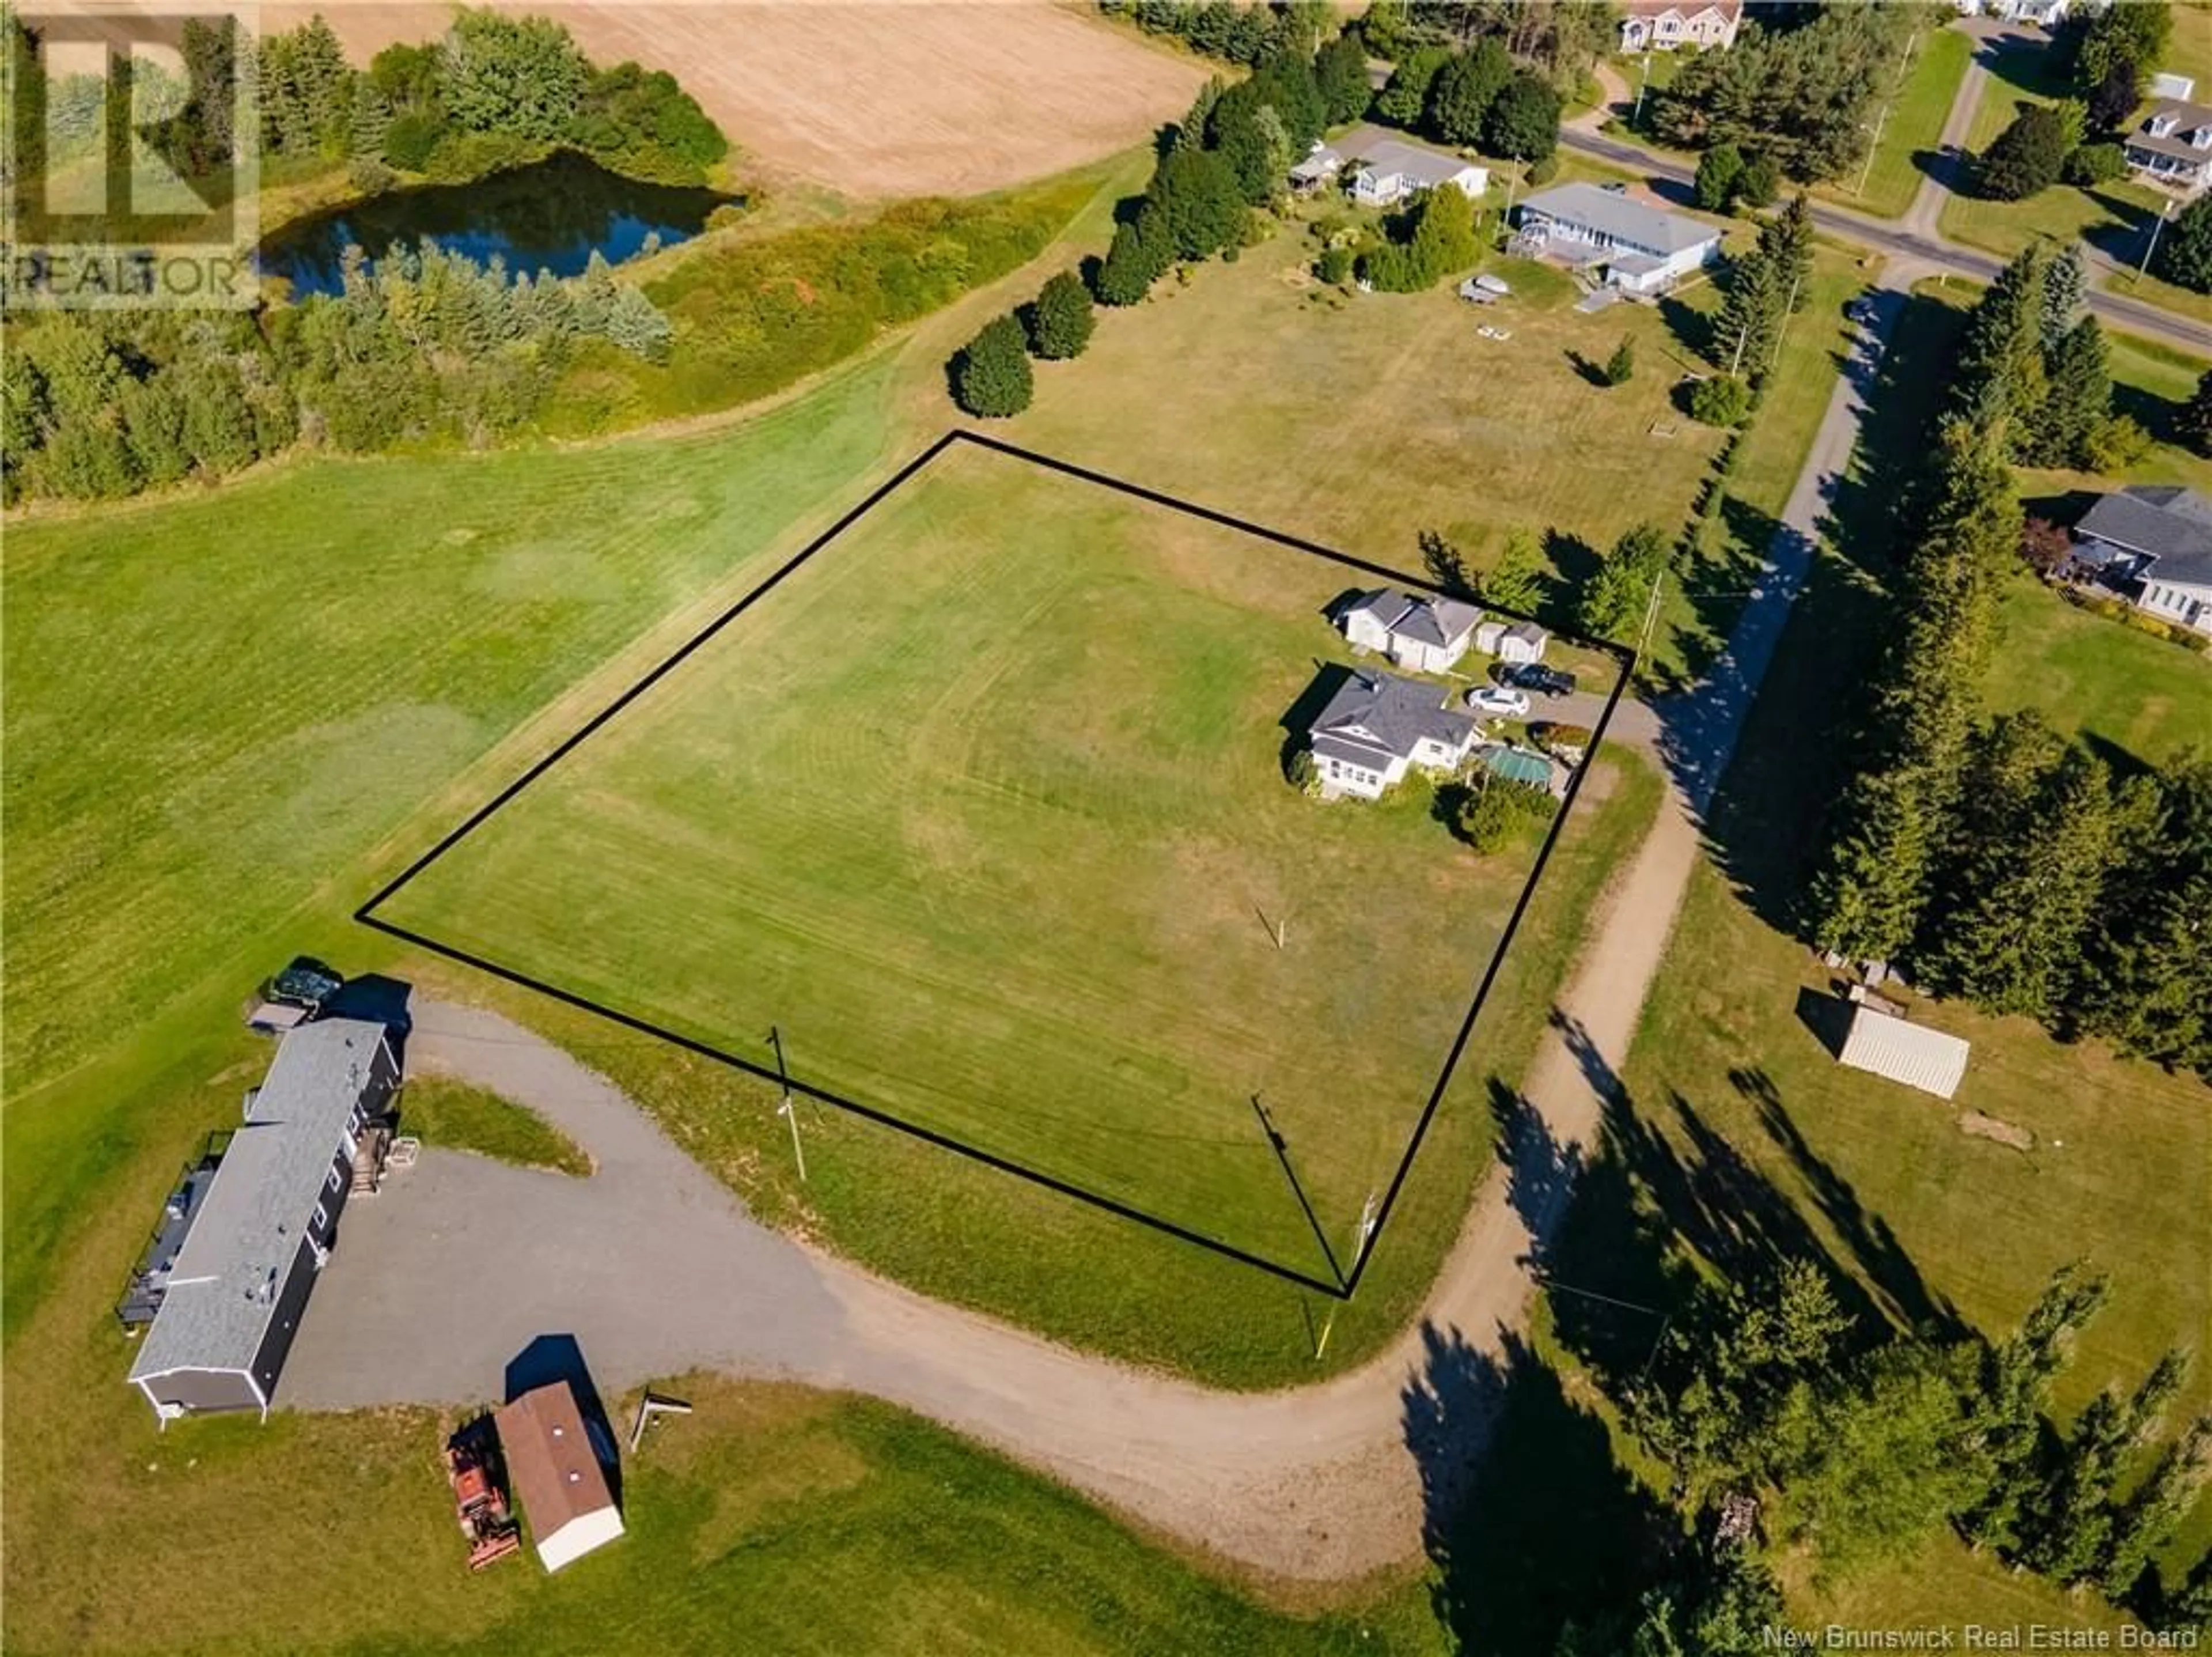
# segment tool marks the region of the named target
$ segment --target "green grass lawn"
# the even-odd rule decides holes
[[[469,1151],[517,1164],[582,1177],[592,1172],[591,1159],[579,1146],[529,1107],[447,1076],[431,1073],[410,1076],[400,1099],[400,1132],[418,1137],[429,1146]]]
[[[1410,786],[1375,807],[1310,801],[1282,780],[1285,726],[1316,683],[1315,659],[1349,660],[1323,612],[1357,572],[989,450],[954,446],[722,631],[690,662],[378,908],[379,917],[770,1067],[773,1024],[796,1079],[1332,1282],[1366,1195],[1388,1184],[1533,863],[1536,837],[1488,859],[1466,854]],[[1329,1244],[1317,1240],[1256,1117],[1263,1098]]]
[[[2126,178],[2090,188],[2059,184],[2018,203],[1986,200],[1963,192],[1947,198],[1939,223],[1945,236],[2008,257],[2045,237],[2057,242],[2083,240],[2129,265],[2130,274],[2112,278],[2107,286],[2184,315],[2212,320],[2212,295],[2199,295],[2149,276],[2132,273],[2141,264],[2154,220],[2168,198],[2148,186]],[[2048,52],[2039,46],[2015,46],[2000,52],[1968,136],[1967,149],[1978,156],[2014,119],[2022,103],[2052,103],[2067,90],[2057,80]]]
[[[1888,107],[1870,161],[1844,178],[1820,187],[1819,196],[1885,217],[1900,216],[1911,205],[1924,177],[1919,157],[1934,152],[1972,56],[1973,39],[1956,28],[1937,27],[1926,32]]]
[[[71,1428],[11,1447],[10,1518],[7,1648],[25,1654],[359,1652],[392,1657],[517,1649],[592,1657],[735,1649],[794,1657],[975,1652],[1262,1654],[1442,1654],[1419,1592],[1391,1592],[1363,1612],[1297,1615],[1270,1610],[1146,1543],[1076,1496],[911,1416],[872,1403],[790,1387],[689,1376],[663,1388],[693,1403],[694,1415],[657,1423],[638,1456],[624,1458],[625,1538],[551,1578],[527,1550],[478,1575],[468,1571],[437,1449],[452,1421],[425,1410],[205,1422],[161,1436],[142,1403],[102,1371],[72,1369],[91,1390],[62,1405]],[[248,1549],[255,1563],[252,1592],[240,1590],[234,1563]],[[129,1560],[131,1592],[92,1562]],[[609,1399],[611,1414],[626,1429],[630,1400]],[[362,1592],[365,1569],[383,1587]]]

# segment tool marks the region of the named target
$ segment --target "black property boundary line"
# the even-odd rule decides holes
[[[955,444],[969,444],[1404,587],[1443,594],[1431,582],[1188,501],[977,433],[949,429],[753,588],[749,590],[422,854],[358,907],[352,918],[380,933],[627,1028],[931,1144],[1338,1301],[1349,1299],[1358,1287],[1467,1048],[1477,1020],[1577,802],[1589,767],[1577,767],[1476,987],[1475,993],[1347,1275],[1335,1267],[1336,1282],[1328,1281],[898,1117],[856,1100],[780,1073],[753,1061],[382,918],[375,911],[893,493]],[[1590,754],[1600,747],[1629,682],[1635,653],[1609,642],[1576,638],[1571,642],[1613,658],[1620,668],[1592,734]],[[1531,618],[1486,606],[1496,615]]]

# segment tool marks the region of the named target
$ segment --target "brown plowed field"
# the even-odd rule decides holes
[[[501,4],[563,21],[596,63],[630,60],[673,71],[763,174],[815,182],[855,198],[977,193],[1065,169],[1131,144],[1185,108],[1205,75],[1197,64],[1181,62],[1074,9],[1025,0],[908,0],[905,3],[733,4],[611,0],[586,4]],[[288,28],[321,9],[359,63],[390,42],[428,40],[443,33],[453,9],[442,3],[328,1],[322,5],[263,5],[263,28]]]

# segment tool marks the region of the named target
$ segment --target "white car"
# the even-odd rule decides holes
[[[1468,692],[1465,699],[1468,706],[1480,712],[1494,716],[1523,718],[1530,712],[1531,704],[1528,697],[1521,691],[1495,685],[1480,687]]]

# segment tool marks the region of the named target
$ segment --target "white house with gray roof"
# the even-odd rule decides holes
[[[1310,746],[1323,798],[1334,798],[1347,794],[1377,800],[1416,765],[1431,771],[1452,771],[1465,762],[1479,732],[1476,720],[1445,707],[1440,687],[1376,671],[1352,670],[1310,727]]]
[[[1337,618],[1348,642],[1356,648],[1379,651],[1397,666],[1424,672],[1446,672],[1465,655],[1483,612],[1472,604],[1438,595],[1409,595],[1389,587],[1359,594],[1340,610]]]
[[[243,1125],[233,1135],[171,1270],[161,1307],[144,1334],[129,1374],[163,1422],[190,1413],[258,1410],[264,1419],[316,1276],[326,1259],[348,1191],[359,1137],[368,1123],[383,1112],[400,1078],[397,1059],[380,1023],[334,1017],[299,1026],[284,1035],[266,1079],[248,1098]]]
[[[2149,180],[2194,194],[2212,184],[2212,107],[2179,98],[2162,98],[2152,104],[2135,130],[2127,135],[2123,144],[2124,158],[2131,168]]]
[[[2162,620],[2212,636],[2212,502],[2191,490],[2177,486],[2134,486],[2100,496],[2076,524],[2074,563],[2097,570],[2099,582],[2127,595],[2140,608]]]
[[[1488,168],[1365,123],[1327,143],[1316,143],[1306,158],[1292,169],[1289,179],[1294,187],[1306,191],[1345,178],[1352,198],[1363,206],[1392,206],[1424,190],[1451,186],[1473,200],[1487,190]]]
[[[1718,258],[1721,232],[1701,221],[1633,200],[1619,187],[1577,182],[1561,186],[1528,198],[1518,209],[1519,245],[1524,252],[1557,259],[1598,276],[1612,286],[1639,295],[1662,291]]]

